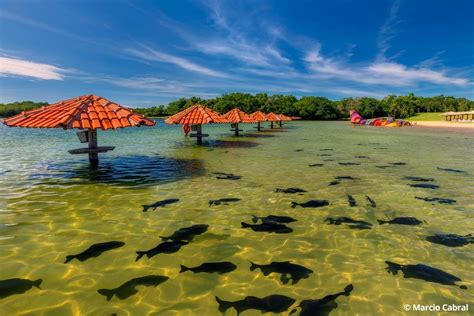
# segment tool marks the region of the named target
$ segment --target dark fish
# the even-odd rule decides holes
[[[168,277],[159,275],[150,275],[146,276],[132,279],[124,283],[118,287],[113,289],[99,289],[98,293],[106,297],[109,302],[114,295],[118,298],[122,300],[127,298],[138,293],[137,286],[151,286],[155,287],[159,285],[169,279]]]
[[[187,227],[181,228],[176,231],[171,235],[166,237],[160,236],[164,241],[186,241],[190,242],[196,236],[205,233],[208,229],[209,225],[203,224],[198,224]]]
[[[333,155],[329,154],[319,154],[316,156],[325,157],[329,157]]]
[[[376,168],[384,169],[393,167],[395,166],[387,165],[379,165],[375,167],[378,167]]]
[[[370,157],[366,156],[360,155],[362,156],[355,156],[355,158],[368,158]]]
[[[292,284],[296,284],[299,280],[308,278],[313,271],[303,266],[296,264],[294,264],[289,261],[283,262],[272,262],[266,265],[261,265],[251,262],[250,271],[253,271],[258,268],[266,276],[272,273],[276,273],[281,274],[280,280],[283,284],[287,284],[291,279]]]
[[[136,261],[137,261],[145,255],[149,258],[151,258],[156,255],[162,253],[171,254],[169,253],[174,253],[180,250],[181,247],[188,244],[188,242],[182,241],[172,241],[170,242],[164,242],[149,250],[145,251],[138,251],[136,252],[138,256],[137,255]]]
[[[111,242],[100,243],[94,244],[84,251],[78,254],[74,255],[70,255],[66,256],[66,261],[63,263],[67,263],[70,261],[74,259],[76,259],[82,262],[87,260],[88,259],[100,256],[103,252],[114,249],[119,248],[125,245],[125,243],[124,242],[116,241],[109,241]]]
[[[41,290],[40,286],[42,282],[42,279],[38,279],[33,281],[32,280],[16,278],[11,278],[13,279],[0,280],[0,299],[13,295],[17,294],[21,294],[35,287]]]
[[[456,173],[468,174],[466,173],[468,172],[461,170],[446,168],[443,168],[437,167],[438,170],[449,172]]]
[[[424,197],[415,197],[415,199],[424,200],[422,201],[431,202],[436,202],[440,204],[451,204],[456,203],[456,200],[447,198],[428,197],[422,198]]]
[[[406,180],[421,182],[431,182],[435,180],[432,178],[426,178],[415,176],[406,176],[401,179]]]
[[[334,161],[334,159],[323,159],[323,161],[327,162],[332,161]]]
[[[169,204],[171,204],[175,203],[179,201],[179,199],[174,199],[167,199],[160,201],[158,201],[152,204],[148,205],[142,205],[143,209],[143,212],[147,212],[150,208],[154,210],[159,207],[163,207]]]
[[[335,180],[331,181],[328,185],[329,186],[334,186],[340,184],[340,181]]]
[[[358,178],[355,178],[351,176],[336,176],[335,179],[338,180],[358,180]]]
[[[436,235],[426,237],[426,240],[433,243],[444,245],[450,247],[459,247],[464,246],[470,243],[474,243],[474,237],[470,234],[463,236],[462,236],[455,234],[434,234]]]
[[[369,204],[369,206],[374,207],[372,208],[376,208],[376,203],[373,199],[366,195],[366,199]]]
[[[314,167],[321,167],[325,165],[320,163],[319,163],[315,163],[307,166]]]
[[[338,305],[335,301],[338,297],[343,295],[345,296],[349,296],[353,289],[353,285],[351,284],[344,288],[343,292],[338,293],[325,296],[321,299],[309,300],[304,300],[298,305],[301,309],[300,316],[323,316],[329,315],[332,310],[336,309]],[[290,313],[290,315],[294,313],[296,309]]]
[[[235,175],[231,173],[229,174],[225,173],[221,173],[217,172],[219,173],[213,173],[217,175],[216,179],[222,179],[233,180],[237,180],[242,178],[242,176]]]
[[[296,149],[295,152],[301,152],[305,150],[302,149]]]
[[[325,149],[320,149],[320,151],[333,151],[333,149],[329,148],[323,148]]]
[[[303,208],[313,208],[322,207],[330,204],[329,203],[327,200],[310,200],[308,201],[303,203],[291,202],[291,207],[293,208],[297,208],[295,207],[299,206]]]
[[[335,225],[340,225],[343,223],[347,224],[350,228],[357,229],[370,229],[372,228],[372,224],[364,221],[359,220],[355,220],[351,218],[346,217],[332,218],[328,217],[323,221]]]
[[[265,232],[282,234],[283,233],[289,233],[293,232],[292,228],[289,227],[283,224],[281,224],[273,222],[264,222],[260,224],[256,224],[254,225],[243,222],[241,222],[242,228],[250,228],[254,231],[259,232]]]
[[[210,273],[215,273],[222,274],[230,272],[235,270],[237,267],[236,265],[230,262],[212,262],[208,263],[204,263],[199,266],[195,267],[189,268],[185,266],[181,265],[181,268],[180,273],[187,271],[191,271],[195,273],[203,273],[201,272]]]
[[[349,206],[352,207],[357,205],[356,201],[353,197],[352,195],[347,195]]]
[[[360,165],[360,163],[352,162],[340,162],[337,164],[345,166]]]
[[[213,200],[209,200],[209,206],[215,205],[219,205],[224,204],[226,205],[231,202],[237,202],[241,200],[242,199],[236,198],[223,198],[221,199]]]
[[[387,163],[391,165],[398,166],[406,165],[406,163],[402,162],[395,162],[391,163]]]
[[[263,313],[271,312],[274,313],[281,313],[287,311],[289,307],[295,303],[294,299],[286,296],[280,295],[270,295],[265,297],[261,298],[253,296],[248,296],[241,300],[232,302],[222,300],[216,296],[216,300],[219,305],[219,311],[224,314],[228,309],[233,308],[237,311],[237,315],[245,311],[254,309],[262,312]]]
[[[414,217],[397,217],[393,219],[388,221],[378,220],[379,224],[391,224],[410,225],[418,225],[422,223],[422,222]]]
[[[395,275],[402,270],[404,278],[411,278],[420,279],[425,281],[447,285],[451,285],[458,286],[454,283],[462,280],[455,276],[445,272],[439,269],[435,268],[422,264],[410,265],[403,265],[395,263],[388,261],[384,261],[388,265],[386,269],[388,273]],[[462,289],[468,289],[463,285],[459,287]]]
[[[433,189],[438,189],[439,187],[438,185],[427,183],[417,183],[415,184],[409,184],[410,187],[418,188]]]
[[[307,192],[306,190],[298,188],[288,188],[284,189],[279,188],[275,189],[275,192],[283,193],[287,193],[291,194],[298,193]]]
[[[262,223],[266,223],[270,222],[273,223],[277,223],[281,224],[294,222],[298,220],[288,216],[281,216],[271,215],[263,217],[258,217],[254,215],[252,215],[252,221],[253,223],[257,223],[258,219],[262,221]]]

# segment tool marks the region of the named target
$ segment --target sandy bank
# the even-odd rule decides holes
[[[474,129],[474,122],[472,123],[468,123],[440,121],[415,121],[411,123],[416,123],[416,126],[438,127],[457,128]]]

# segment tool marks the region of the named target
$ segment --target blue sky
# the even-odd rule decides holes
[[[223,93],[237,92],[326,96],[333,99],[355,96],[370,96],[379,98],[391,93],[398,94],[413,93],[426,96],[444,94],[474,99],[474,1],[468,0],[348,0],[320,1],[299,0],[249,1],[188,1],[80,0],[70,1],[2,0],[0,7],[0,102],[30,100],[51,102],[91,93],[99,95],[128,106],[150,106],[167,103],[180,97],[200,96],[207,99]]]

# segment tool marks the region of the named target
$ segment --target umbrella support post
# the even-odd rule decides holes
[[[95,129],[89,129],[88,134],[88,148],[91,149],[97,149],[98,147],[97,130]],[[93,153],[91,152],[88,154],[89,158],[89,162],[93,165],[98,165],[99,162],[98,153]]]
[[[270,128],[273,129],[274,128],[273,121],[271,121]]]
[[[200,125],[197,125],[196,138],[197,136],[197,144],[202,144],[202,125],[198,124]]]
[[[252,128],[256,128],[259,133],[262,129],[261,128],[261,123],[259,120],[257,123],[257,126]]]
[[[235,131],[234,129],[235,133],[235,136],[239,136],[239,129],[238,122],[235,126]]]
[[[203,134],[202,131],[202,125],[200,124],[194,124],[196,125],[192,125],[191,129],[196,133],[192,133],[188,135],[193,138],[194,136],[197,140],[197,144],[202,144],[202,138],[210,136],[207,134]]]
[[[282,121],[279,121],[279,127],[282,127],[283,123],[282,125]]]

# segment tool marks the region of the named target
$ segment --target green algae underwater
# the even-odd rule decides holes
[[[288,122],[283,127],[258,133],[249,125],[243,125],[243,137],[233,137],[228,125],[204,126],[203,131],[211,135],[203,146],[196,146],[193,139],[185,138],[178,126],[167,126],[159,119],[157,126],[99,132],[99,145],[116,145],[115,151],[102,155],[98,170],[89,166],[86,156],[72,156],[66,151],[80,146],[73,131],[0,127],[0,280],[13,279],[42,280],[40,287],[31,286],[22,293],[0,298],[0,315],[191,315],[222,315],[216,297],[230,303],[252,296],[280,295],[294,299],[294,304],[279,314],[300,313],[299,303],[339,293],[351,283],[354,287],[350,294],[337,297],[331,315],[364,314],[403,315],[403,304],[464,304],[472,302],[473,243],[452,247],[428,241],[427,237],[442,233],[464,236],[473,232],[474,134],[468,132],[414,127],[392,128],[354,127],[345,122]],[[415,265],[419,263],[442,270],[462,280],[452,286],[388,273],[385,261]],[[174,252],[157,254],[136,261],[137,251],[148,250],[164,242],[161,238],[193,225],[208,225],[206,230],[194,236]],[[265,265],[288,261],[313,271],[296,282],[285,282],[279,273],[265,273],[251,264]],[[284,216],[297,220],[281,224],[292,229],[290,233],[279,233],[242,228],[242,223],[258,225],[262,222],[255,217]],[[67,256],[79,254],[93,245],[113,241],[119,242],[109,249],[83,261],[75,258],[65,263]],[[230,262],[233,266],[222,273],[184,271],[180,266],[195,267],[208,262]],[[109,302],[98,290],[115,289],[129,281],[124,297],[112,296]],[[379,224],[397,217],[414,217],[422,223],[418,225]],[[360,230],[349,223],[332,224],[328,217],[335,219],[343,217],[365,222]],[[143,205],[174,199],[178,201],[143,212]],[[328,205],[304,208],[299,205],[312,200],[326,200]],[[248,309],[240,315],[262,315],[260,310]],[[302,189],[286,193],[275,189]],[[416,181],[406,177],[419,177],[429,181]],[[237,315],[232,307],[224,315]],[[419,182],[436,186],[413,186]],[[448,199],[448,204],[437,199]]]

